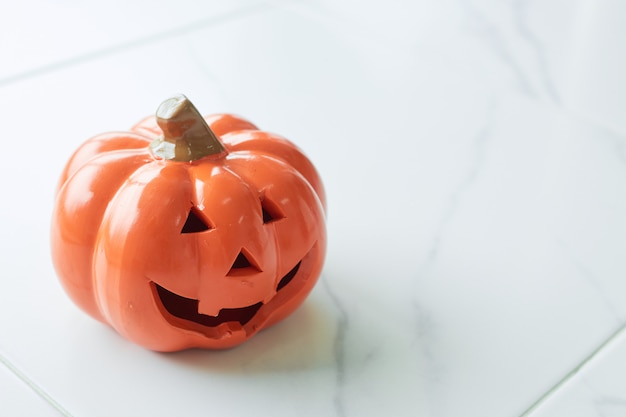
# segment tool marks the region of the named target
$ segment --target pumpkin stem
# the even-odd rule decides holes
[[[210,128],[195,106],[183,95],[178,95],[163,102],[156,111],[156,120],[164,135],[156,139],[151,143],[150,148],[153,154],[164,159],[185,162],[191,162],[210,155],[224,155],[226,151],[221,141]]]

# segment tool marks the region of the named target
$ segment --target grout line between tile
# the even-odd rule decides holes
[[[626,323],[624,323],[612,334],[586,357],[575,367],[562,378],[558,382],[542,395],[522,413],[519,417],[528,417],[530,416],[545,403],[558,391],[567,383],[571,380],[592,361],[609,345],[623,334],[626,334]]]
[[[29,377],[13,364],[4,356],[0,352],[0,364],[4,365],[4,366],[38,395],[64,417],[72,417],[72,414],[61,405],[49,394],[32,380]]]
[[[70,66],[86,62],[110,55],[158,42],[168,38],[187,34],[201,29],[211,25],[218,25],[243,17],[270,10],[273,5],[262,2],[259,3],[193,22],[186,25],[168,30],[160,33],[156,33],[117,44],[55,62],[31,69],[15,74],[0,78],[0,87],[16,82],[25,80],[39,76],[50,72],[57,71]]]

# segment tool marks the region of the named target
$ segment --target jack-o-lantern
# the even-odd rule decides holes
[[[320,178],[313,165],[295,145],[280,136],[262,131],[246,120],[227,114],[214,115],[203,118],[185,96],[177,96],[162,103],[155,116],[145,119],[128,132],[103,134],[90,139],[77,150],[66,165],[58,187],[51,229],[52,260],[64,289],[78,306],[93,317],[112,326],[121,335],[147,348],[160,351],[174,351],[193,347],[226,348],[242,343],[256,333],[288,316],[302,303],[318,279],[323,263],[326,245],[324,192]]]

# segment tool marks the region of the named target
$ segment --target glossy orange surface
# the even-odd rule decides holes
[[[248,121],[228,114],[206,116],[208,124],[224,145],[226,152],[189,162],[166,160],[152,155],[148,145],[163,133],[152,116],[125,132],[98,135],[84,143],[69,160],[59,182],[52,221],[51,238],[52,257],[58,275],[67,293],[79,307],[95,318],[110,325],[123,336],[147,348],[160,351],[174,351],[193,347],[226,348],[242,343],[259,331],[285,318],[303,302],[319,277],[325,256],[325,198],[321,180],[313,165],[295,145],[280,136],[259,130]]]

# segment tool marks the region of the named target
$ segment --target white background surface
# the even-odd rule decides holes
[[[0,118],[3,156],[0,167],[3,195],[0,205],[0,415],[149,416],[265,416],[626,416],[626,160],[626,5],[618,1],[353,1],[265,2],[254,0],[190,2],[38,2],[33,0],[0,5]],[[175,93],[186,93],[203,113],[235,112],[294,141],[312,158],[325,182],[329,204],[329,247],[323,276],[308,301],[289,319],[235,349],[222,352],[196,351],[160,355],[133,345],[76,309],[61,289],[49,260],[48,233],[54,188],[64,162],[81,142],[100,132],[127,129]]]

